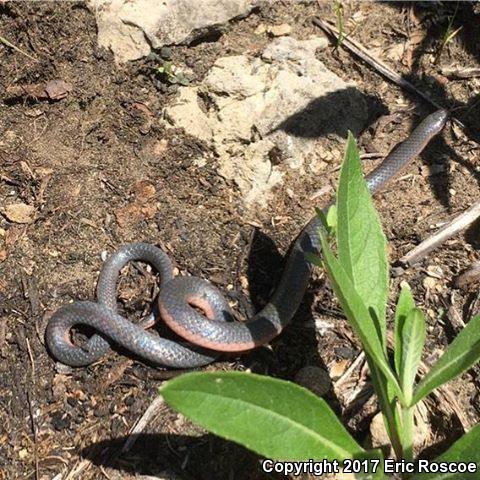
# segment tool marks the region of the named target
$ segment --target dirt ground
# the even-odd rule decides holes
[[[164,130],[160,114],[176,92],[161,90],[152,75],[153,59],[116,66],[111,55],[96,46],[96,27],[93,15],[82,2],[0,2],[0,34],[33,58],[0,42],[0,425],[0,479],[57,479],[130,478],[158,474],[160,478],[205,479],[252,479],[273,478],[261,472],[259,458],[242,447],[207,434],[163,405],[129,451],[120,452],[131,428],[155,399],[165,373],[116,351],[89,368],[69,369],[55,363],[45,350],[44,330],[50,314],[62,305],[77,299],[92,299],[103,255],[130,241],[146,241],[166,248],[179,271],[207,278],[238,300],[240,314],[246,316],[266,302],[282,269],[282,256],[318,202],[325,202],[330,194],[315,196],[324,186],[335,186],[341,156],[332,159],[330,167],[320,178],[291,176],[275,194],[275,204],[248,221],[235,187],[216,174],[214,155],[204,168],[194,163],[208,148],[182,131]],[[479,77],[457,78],[448,69],[480,66],[480,9],[473,3],[359,3],[343,2],[346,31],[442,106],[459,108],[454,115],[465,127],[450,123],[404,176],[376,197],[390,246],[390,258],[393,263],[439,227],[478,199],[480,173]],[[344,371],[359,354],[359,345],[346,323],[321,273],[317,274],[292,325],[271,345],[241,357],[231,357],[211,365],[208,369],[246,369],[290,380],[306,364]],[[477,285],[455,288],[455,277],[479,256],[478,225],[474,225],[392,281],[392,301],[397,295],[399,282],[407,279],[428,319],[427,365],[453,340],[460,319],[467,321],[478,309]],[[420,98],[397,87],[348,52],[330,47],[318,57],[342,79],[354,81],[367,100],[370,118],[358,141],[362,152],[384,155],[433,108]],[[173,63],[192,67],[198,84],[217,57],[237,53],[257,54],[270,39],[255,32],[259,25],[290,24],[295,38],[324,34],[310,21],[315,15],[334,22],[336,18],[331,3],[313,4],[279,1],[227,26],[222,33],[189,46],[172,47]],[[478,421],[480,414],[480,368],[476,367],[449,385],[451,406],[433,397],[425,403],[432,430],[420,454],[429,459]],[[139,265],[126,270],[119,289],[120,307],[129,318],[147,312],[155,294],[155,277]],[[371,418],[377,412],[374,400],[349,405],[337,390],[326,397],[361,443],[366,439]],[[44,98],[37,86],[58,78],[71,85],[71,91],[56,92],[60,98]],[[348,384],[352,392],[366,372],[356,372]],[[452,16],[451,30],[462,29],[441,47]],[[31,206],[23,210],[5,211],[6,206],[19,203]],[[365,170],[378,163],[378,159],[365,160]],[[286,189],[295,191],[293,202]]]

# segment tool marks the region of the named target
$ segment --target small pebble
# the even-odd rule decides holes
[[[172,49],[168,47],[162,47],[159,53],[161,58],[165,60],[170,60],[172,57]]]
[[[350,359],[356,356],[357,353],[352,349],[350,348],[342,347],[338,347],[334,349],[335,353],[338,357],[346,359]]]
[[[63,412],[56,412],[52,415],[52,419],[51,422],[54,429],[58,431],[62,431],[70,428],[71,424],[71,419],[70,415],[63,414],[65,413]]]
[[[287,24],[282,24],[280,25],[276,25],[267,27],[267,32],[274,37],[285,36],[290,34],[292,30],[292,29],[291,25]]]
[[[79,403],[77,399],[72,397],[68,397],[67,400],[68,405],[70,405],[73,409],[77,408]]]

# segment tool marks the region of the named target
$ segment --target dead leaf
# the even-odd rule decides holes
[[[150,219],[154,217],[156,213],[156,204],[144,204],[134,201],[126,206],[116,209],[114,213],[116,219],[118,224],[122,227],[129,225],[133,225],[137,223],[142,220]]]
[[[133,203],[123,207],[117,208],[114,212],[115,217],[120,227],[125,227],[126,225],[133,224],[140,220],[139,210],[137,204]]]
[[[114,213],[117,221],[120,226],[132,225],[142,220],[147,220],[152,218],[155,216],[157,209],[156,203],[152,201],[156,194],[155,186],[147,180],[143,180],[136,183],[131,187],[131,191],[134,196],[134,200],[124,207],[116,209]]]
[[[139,102],[135,102],[132,104],[133,108],[134,108],[145,114],[151,117],[155,115],[153,113],[148,106],[143,103]]]
[[[332,380],[336,380],[341,377],[348,367],[350,365],[351,361],[347,359],[344,359],[337,361],[332,364],[329,370],[330,376]]]
[[[45,91],[49,98],[53,100],[59,100],[65,98],[72,90],[72,85],[65,81],[60,79],[51,80],[46,83],[45,87]]]
[[[13,97],[30,97],[42,99],[47,97],[45,90],[45,84],[26,84],[24,85],[11,85],[7,87],[5,91],[9,95]]]
[[[150,219],[154,218],[157,208],[156,204],[152,203],[153,204],[146,204],[141,206],[140,209],[141,214],[144,220],[145,219]]]
[[[14,203],[16,204],[7,205],[4,209],[3,213],[8,220],[15,223],[24,224],[33,223],[35,216],[35,209],[33,206],[22,203]]]
[[[1,249],[3,250],[0,250],[0,262],[3,262],[7,257],[7,251],[5,249]]]
[[[146,180],[142,180],[134,184],[131,190],[134,195],[136,200],[140,202],[144,202],[147,201],[155,196],[156,192],[155,186]]]
[[[73,89],[72,85],[60,79],[54,79],[45,83],[18,85],[12,85],[6,88],[6,93],[13,97],[31,97],[37,99],[41,99],[60,100],[66,97]]]

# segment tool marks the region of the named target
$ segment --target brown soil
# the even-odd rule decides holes
[[[325,185],[335,185],[340,155],[333,160],[329,174],[320,178],[292,178],[276,194],[276,204],[256,217],[259,228],[246,221],[236,189],[216,174],[215,159],[207,147],[181,131],[164,130],[159,119],[162,109],[176,94],[159,90],[151,74],[151,59],[116,67],[110,54],[97,48],[94,15],[80,2],[0,2],[0,34],[36,58],[37,62],[0,43],[0,207],[23,202],[36,208],[25,224],[0,218],[0,479],[32,478],[47,479],[134,478],[138,475],[172,471],[187,479],[271,479],[261,472],[258,456],[200,430],[164,406],[129,453],[117,453],[133,425],[156,397],[162,373],[115,351],[90,368],[66,369],[56,365],[45,349],[43,333],[50,314],[60,306],[76,299],[92,299],[103,253],[131,241],[146,241],[166,248],[180,271],[208,278],[238,299],[241,315],[264,304],[282,268],[282,254],[313,210],[312,195]],[[444,222],[477,200],[479,176],[478,78],[454,79],[443,73],[448,66],[470,67],[479,65],[480,12],[474,3],[460,2],[451,28],[463,28],[442,50],[441,42],[457,4],[344,3],[346,31],[444,106],[464,106],[455,113],[466,128],[450,126],[432,143],[405,176],[376,198],[390,244],[393,262]],[[322,277],[312,283],[303,305],[289,329],[270,348],[215,363],[210,369],[246,369],[290,380],[304,365],[349,365],[360,350]],[[392,299],[401,280],[408,280],[428,320],[427,364],[455,337],[452,316],[456,312],[467,322],[478,306],[477,292],[453,288],[455,276],[477,258],[477,226],[447,242],[417,266],[392,281]],[[398,88],[343,50],[331,48],[319,54],[329,68],[364,92],[369,106],[370,120],[359,140],[363,152],[387,153],[431,108],[421,99]],[[228,26],[220,37],[172,49],[174,63],[193,67],[198,83],[217,57],[239,52],[254,55],[268,42],[267,36],[253,33],[259,24],[290,23],[297,38],[324,34],[310,22],[313,15],[335,21],[330,2],[320,6],[280,1]],[[129,268],[118,291],[122,310],[130,317],[148,310],[154,296],[154,277],[144,269]],[[463,433],[459,416],[432,398],[428,405],[433,434],[422,455],[430,457]],[[470,425],[478,422],[480,369],[474,368],[448,386]],[[367,406],[344,416],[354,435],[363,442],[375,409]],[[47,98],[31,87],[59,78],[73,86],[64,98]],[[321,336],[311,325],[315,318],[331,325]],[[330,395],[329,401],[340,413],[343,401]],[[206,154],[210,160],[200,169],[193,161]],[[287,194],[287,186],[295,192],[294,202]]]

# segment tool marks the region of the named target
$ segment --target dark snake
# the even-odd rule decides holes
[[[320,249],[319,235],[320,221],[316,215],[306,225],[291,246],[281,279],[271,299],[262,310],[247,322],[233,321],[230,306],[221,292],[208,281],[195,277],[173,277],[172,265],[165,252],[152,245],[144,243],[134,243],[123,246],[104,263],[97,286],[97,302],[81,301],[61,307],[50,319],[46,331],[46,342],[51,353],[60,362],[72,366],[85,366],[97,361],[110,349],[110,341],[121,346],[142,359],[156,365],[177,368],[189,368],[203,366],[213,361],[222,352],[243,352],[267,343],[280,334],[292,318],[301,303],[309,282],[313,266],[306,258],[306,252],[318,253]],[[151,264],[160,275],[160,291],[156,310],[140,323],[135,324],[117,313],[116,290],[120,270],[130,261],[143,261]],[[378,192],[393,178],[403,171],[445,125],[448,115],[446,110],[438,110],[428,116],[414,129],[409,137],[389,154],[379,166],[366,176],[367,185],[372,193]],[[155,323],[160,316],[173,331],[186,341],[185,345],[163,338],[156,334],[146,330]],[[71,339],[71,328],[78,325],[86,325],[94,328],[96,332],[83,346],[75,346]]]

